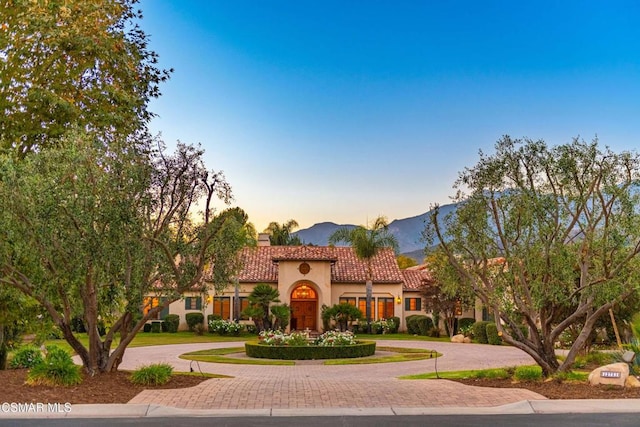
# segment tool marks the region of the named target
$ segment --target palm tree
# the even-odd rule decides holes
[[[279,297],[279,291],[268,284],[264,283],[261,283],[256,285],[248,297],[251,307],[245,310],[245,314],[249,314],[253,318],[261,316],[263,317],[255,324],[259,330],[268,330],[272,328],[270,309],[271,303],[280,302]]]
[[[376,219],[371,227],[358,226],[354,228],[342,228],[338,229],[329,237],[328,242],[333,245],[339,242],[344,242],[350,244],[359,259],[364,260],[367,264],[366,291],[366,318],[368,326],[368,332],[371,333],[371,308],[373,279],[372,260],[382,248],[391,247],[396,253],[398,250],[398,243],[396,237],[389,232],[386,218],[381,216]]]
[[[270,244],[273,246],[297,246],[302,244],[298,236],[293,236],[291,233],[293,229],[298,227],[300,225],[293,219],[281,224],[272,221],[264,231],[270,235]]]

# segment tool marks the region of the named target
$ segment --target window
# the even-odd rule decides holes
[[[362,314],[362,318],[363,320],[367,320],[366,311],[366,298],[362,297],[358,299],[358,307],[360,310]],[[370,305],[370,309],[371,319],[374,319],[375,317],[373,302],[373,298]]]
[[[247,320],[250,318],[247,316],[242,315],[242,311],[249,307],[249,301],[248,297],[238,297],[240,302],[239,307],[240,305],[240,311],[237,315],[238,318],[242,320]]]
[[[356,297],[340,297],[339,300],[339,304],[347,303],[348,304],[355,306],[357,306],[356,301]]]
[[[185,300],[185,310],[201,310],[202,305],[202,301],[201,297],[186,297]]]
[[[166,297],[145,297],[143,301],[143,315],[147,315],[148,312],[153,308],[157,307],[162,304],[166,301]],[[154,320],[164,319],[169,313],[169,305],[162,310],[158,313],[150,318]]]
[[[405,310],[410,311],[420,311],[421,309],[421,298],[405,298]]]
[[[378,310],[377,315],[378,313],[377,319],[388,319],[394,316],[394,297],[389,298],[385,297],[383,298],[378,298]]]
[[[223,319],[230,319],[230,297],[214,297],[213,302],[213,315],[219,316]]]

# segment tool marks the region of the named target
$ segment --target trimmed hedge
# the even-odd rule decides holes
[[[486,325],[491,322],[485,321],[480,321],[473,324],[473,331],[474,339],[479,343],[483,344],[487,344],[488,342],[486,327]]]
[[[420,335],[421,333],[419,325],[419,319],[426,318],[428,317],[424,315],[411,315],[406,317],[407,329],[408,333],[414,335]]]
[[[195,312],[191,313],[187,313],[185,316],[189,331],[195,331],[198,324],[202,325],[204,321],[204,314],[200,312]]]
[[[431,318],[427,316],[420,316],[416,321],[417,323],[420,335],[425,336],[429,336],[434,326],[433,322]]]
[[[488,344],[495,345],[500,345],[502,344],[502,340],[498,333],[497,325],[494,323],[488,323],[486,326],[486,332]]]
[[[355,345],[331,347],[311,346],[271,346],[254,343],[245,343],[245,351],[247,356],[257,358],[291,360],[305,360],[326,359],[349,358],[354,358],[370,356],[375,354],[376,342],[365,341]]]
[[[180,319],[179,315],[175,314],[170,314],[165,317],[163,326],[166,330],[166,332],[172,333],[176,333],[178,330]]]

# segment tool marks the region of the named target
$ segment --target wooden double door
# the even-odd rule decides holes
[[[291,321],[291,330],[303,330],[308,329],[313,331],[317,330],[317,301],[302,300],[304,301],[291,301],[290,305],[292,310]]]

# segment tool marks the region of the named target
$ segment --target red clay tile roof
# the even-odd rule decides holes
[[[244,267],[239,275],[239,281],[255,283],[260,282],[275,283],[278,279],[277,261],[327,261],[332,263],[332,283],[364,283],[366,279],[367,263],[357,258],[352,248],[348,247],[289,246],[264,246],[244,249],[241,255]],[[391,249],[383,249],[372,261],[374,283],[401,283],[403,278],[397,266],[394,253]]]
[[[431,281],[431,275],[427,270],[423,269],[406,269],[401,271],[404,281],[403,290],[408,291],[418,291],[423,284]]]

